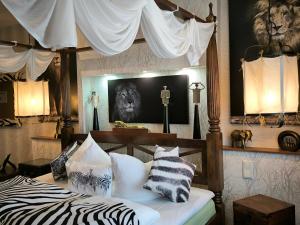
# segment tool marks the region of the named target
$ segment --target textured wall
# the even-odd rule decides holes
[[[99,96],[100,100],[100,104],[98,108],[98,116],[99,120],[100,130],[111,130],[114,125],[108,122],[109,118],[107,80],[110,79],[133,78],[139,77],[152,76],[175,75],[185,74],[189,75],[189,81],[190,85],[192,82],[199,81],[206,85],[205,72],[205,68],[188,68],[190,69],[177,70],[173,70],[153,73],[131,74],[122,74],[124,75],[116,74],[104,75],[89,77],[82,77],[83,102],[83,106],[84,110],[83,112],[84,133],[92,130],[93,111],[93,107],[88,101],[91,91],[95,91]],[[181,125],[171,124],[170,127],[171,133],[177,133],[179,137],[188,138],[192,138],[192,128],[194,111],[192,101],[192,91],[189,91],[189,124],[185,125]],[[200,123],[202,133],[204,139],[208,129],[208,121],[206,107],[206,92],[204,89],[201,95],[201,101],[200,108],[199,112],[201,116]],[[141,124],[148,128],[152,132],[162,132],[162,124],[148,124]]]
[[[49,123],[42,123],[38,122],[37,118],[33,117],[34,118],[29,118],[21,119],[22,123],[22,127],[18,128],[0,128],[0,142],[1,140],[0,149],[0,163],[3,162],[5,156],[10,153],[11,155],[11,161],[16,164],[33,159],[34,155],[32,151],[32,146],[31,137],[36,136],[48,136],[53,137],[55,133],[56,123],[53,122]],[[75,124],[75,131],[78,131],[78,125]]]
[[[224,198],[226,209],[227,224],[233,224],[232,220],[233,216],[232,201],[245,197],[257,194],[264,194],[285,201],[292,203],[296,205],[296,215],[297,225],[300,225],[300,156],[282,155],[277,154],[249,153],[242,152],[226,151],[224,154],[224,179],[225,185],[224,194]],[[253,179],[244,179],[242,176],[242,160],[250,160],[254,162],[254,174]]]

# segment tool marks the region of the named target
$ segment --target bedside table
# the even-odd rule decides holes
[[[51,172],[51,168],[50,165],[51,159],[48,159],[41,158],[37,159],[25,162],[19,163],[19,172],[21,175],[33,178],[39,176],[46,174]]]
[[[295,225],[295,205],[281,201],[264,195],[256,195],[254,196],[245,198],[233,202],[234,218],[234,225]]]

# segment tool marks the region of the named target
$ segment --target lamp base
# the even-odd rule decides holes
[[[163,133],[170,133],[169,117],[168,116],[168,106],[164,106],[164,111],[163,126]]]
[[[93,130],[99,130],[99,126],[98,117],[97,108],[94,108],[93,123]]]
[[[193,139],[201,139],[201,131],[200,127],[199,112],[198,106],[199,105],[195,104],[194,111],[194,120],[193,135]]]

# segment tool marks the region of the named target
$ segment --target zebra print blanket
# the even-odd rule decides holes
[[[124,203],[116,203],[112,201],[107,201],[102,198],[102,202],[88,201],[94,197],[73,193],[67,190],[58,187],[58,186],[40,182],[36,180],[19,176],[4,182],[0,182],[0,224],[3,225],[51,225],[86,225],[92,224],[111,225],[139,225],[139,221],[134,211],[126,206]]]

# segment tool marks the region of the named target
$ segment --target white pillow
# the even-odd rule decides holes
[[[145,163],[144,163],[146,170],[146,172],[149,176],[150,172],[153,162],[153,160],[150,161]]]
[[[178,146],[174,148],[171,150],[167,150],[164,148],[157,145],[156,146],[156,150],[154,154],[154,158],[159,158],[163,156],[164,157],[179,157],[179,148]]]
[[[132,201],[139,202],[143,202],[155,199],[160,197],[159,195],[143,188],[144,183],[146,182],[148,178],[149,172],[146,168],[145,164],[143,162],[136,158],[128,155],[115,153],[110,153],[114,178],[114,184],[113,196],[115,197],[124,198]]]
[[[88,136],[75,153],[70,157],[66,163],[66,166],[71,166],[69,165],[73,162],[79,162],[89,164],[107,165],[111,165],[111,161],[109,156],[94,140],[90,134]]]
[[[72,162],[70,166],[67,166],[68,184],[68,189],[74,192],[90,195],[98,195],[106,197],[111,197],[112,189],[112,171],[110,166],[96,165],[82,163],[76,162]]]

